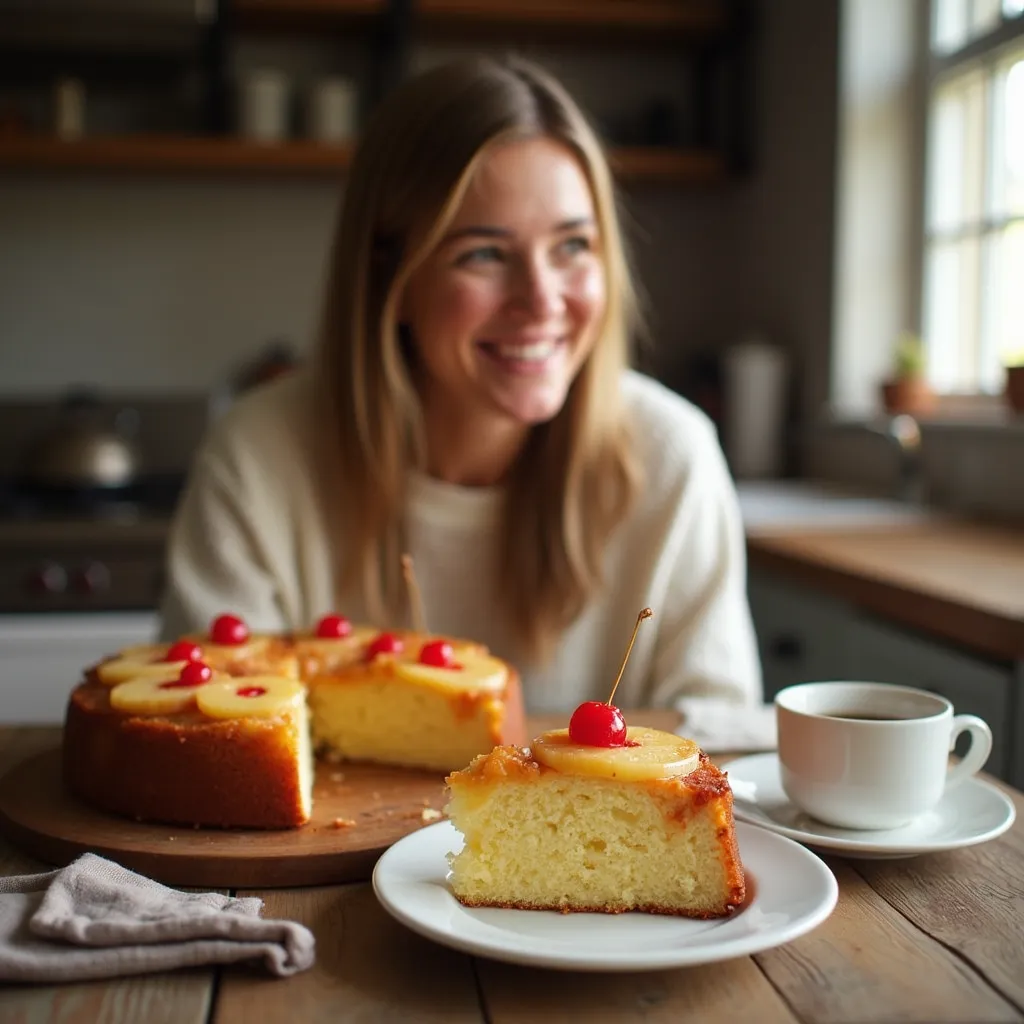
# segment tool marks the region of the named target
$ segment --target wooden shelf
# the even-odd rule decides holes
[[[673,40],[709,38],[727,29],[729,8],[725,0],[411,0],[411,17],[429,33],[465,33],[484,38],[495,32],[540,32],[547,35],[573,33],[643,36]],[[376,18],[389,12],[390,0],[235,0],[234,13],[242,25],[314,29]]]
[[[354,147],[345,145],[331,146],[309,141],[291,141],[281,144],[264,144],[243,139],[165,136],[99,137],[67,142],[42,137],[0,137],[0,171],[89,171],[165,173],[255,173],[304,175],[337,174],[349,168]],[[728,173],[723,156],[712,151],[641,147],[611,149],[611,164],[621,180],[657,182],[677,185],[710,184],[724,180]]]
[[[363,23],[372,24],[388,12],[389,0],[234,0],[233,15],[241,25],[249,28],[307,30],[337,27],[349,27]]]
[[[706,37],[719,33],[727,27],[728,13],[724,0],[413,0],[413,15],[429,27],[463,25],[480,31],[488,26],[559,29],[578,31],[603,31],[619,33],[668,35],[674,39],[682,37]]]

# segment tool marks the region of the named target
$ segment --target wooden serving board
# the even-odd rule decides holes
[[[28,757],[0,779],[0,832],[24,852],[61,867],[85,852],[94,852],[168,885],[208,888],[265,888],[321,885],[368,879],[380,854],[395,841],[437,819],[446,799],[442,774],[366,764],[317,764],[312,821],[300,828],[279,831],[210,829],[140,823],[95,810],[65,791],[61,777],[61,749],[56,747]]]

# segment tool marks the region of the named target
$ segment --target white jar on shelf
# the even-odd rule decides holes
[[[358,96],[353,80],[341,77],[325,77],[316,82],[309,92],[306,125],[308,137],[324,143],[335,144],[351,141],[356,135]]]
[[[280,142],[289,136],[290,85],[288,79],[282,72],[272,69],[257,69],[247,72],[243,77],[241,85],[239,129],[243,136],[261,142]]]

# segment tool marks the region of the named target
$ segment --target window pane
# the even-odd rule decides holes
[[[1000,390],[1003,382],[1003,364],[1009,355],[1024,353],[1024,289],[1020,286],[1024,279],[1024,221],[1016,221],[1000,231],[993,233],[986,243],[983,306],[983,326],[980,358],[982,366],[981,383],[986,390]]]
[[[927,227],[931,231],[950,231],[980,219],[983,206],[983,172],[985,153],[985,84],[982,72],[972,72],[944,85],[937,90],[933,100],[929,127]]]
[[[967,0],[937,0],[933,7],[932,50],[938,53],[948,53],[957,50],[968,41],[968,7]]]
[[[972,39],[985,34],[999,27],[1001,20],[1001,0],[973,0],[970,19],[971,25],[970,32]]]
[[[988,206],[990,215],[997,218],[1024,214],[1024,54],[1018,54],[998,67],[994,80],[993,99],[992,177],[991,196]]]
[[[1003,0],[1003,13],[1005,17],[1015,17],[1024,13],[1024,0]]]
[[[975,39],[998,28],[1002,19],[1000,9],[1000,0],[974,0],[971,9],[971,38]]]
[[[929,380],[938,391],[969,391],[978,388],[978,323],[977,319],[980,246],[975,236],[960,241],[936,243],[930,246],[926,255],[924,324],[923,331],[927,351]]]

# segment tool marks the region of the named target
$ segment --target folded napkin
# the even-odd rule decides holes
[[[233,898],[214,893],[190,894],[171,889],[94,854],[84,854],[66,868],[36,875],[0,877],[0,981],[21,982],[71,981],[163,971],[181,967],[261,959],[267,971],[283,977],[311,967],[315,958],[315,939],[308,929],[293,921],[260,919],[262,901],[256,898]]]
[[[773,750],[777,748],[777,737],[775,709],[773,704],[761,704],[753,706],[742,706],[715,699],[694,697],[680,699],[675,706],[685,716],[676,733],[692,739],[707,753]]]

